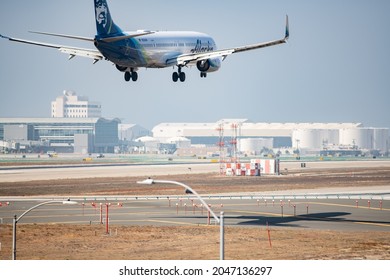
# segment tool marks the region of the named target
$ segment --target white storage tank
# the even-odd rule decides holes
[[[304,149],[320,149],[322,146],[321,131],[323,130],[319,129],[297,129],[293,131],[292,136],[292,144],[293,148]]]
[[[337,129],[323,129],[321,132],[321,141],[324,147],[325,146],[339,145],[339,130]]]
[[[357,146],[357,148],[362,149],[369,149],[369,150],[373,149],[373,141],[374,135],[373,131],[375,131],[371,128],[346,128],[344,129],[340,129],[340,144],[342,145]]]
[[[389,129],[387,128],[374,128],[373,131],[373,149],[378,150],[382,153],[386,153],[388,151],[389,147]]]
[[[257,154],[264,148],[272,149],[273,147],[273,138],[246,138],[242,139],[239,139],[239,151],[245,153],[253,154]]]

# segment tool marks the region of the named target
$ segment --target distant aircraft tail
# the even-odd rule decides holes
[[[106,0],[94,0],[95,10],[95,15],[97,31],[97,35],[103,38],[105,37],[109,37],[116,36],[123,34],[122,30],[113,22],[109,9],[108,5]]]

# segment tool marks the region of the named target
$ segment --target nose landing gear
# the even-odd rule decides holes
[[[176,81],[180,80],[180,82],[184,82],[186,78],[186,77],[185,73],[181,71],[181,66],[178,67],[178,72],[175,72],[172,74],[172,78],[173,82],[178,82]]]

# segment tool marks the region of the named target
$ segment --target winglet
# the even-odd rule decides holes
[[[288,40],[289,38],[289,24],[288,15],[286,15],[286,25],[285,36],[284,40]]]

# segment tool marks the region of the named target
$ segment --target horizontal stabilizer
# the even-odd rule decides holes
[[[50,33],[46,32],[30,31],[29,32],[31,33],[43,35],[53,36],[66,38],[73,39],[88,41],[94,42],[93,41],[95,40],[92,38],[77,36],[62,34]]]
[[[114,42],[130,38],[132,38],[147,35],[155,33],[156,32],[150,31],[146,31],[148,32],[139,32],[131,34],[120,36],[111,37],[101,38],[100,40],[108,43],[113,42]]]
[[[151,31],[146,31],[144,32],[138,32],[130,34],[118,36],[110,37],[100,38],[100,40],[108,43],[113,42],[114,42],[130,38],[142,36],[152,34],[155,32]],[[32,31],[28,31],[31,33],[39,34],[44,35],[60,37],[64,38],[82,40],[87,41],[94,42],[94,38],[90,38],[86,37],[69,35],[64,34],[60,34],[44,32]]]

